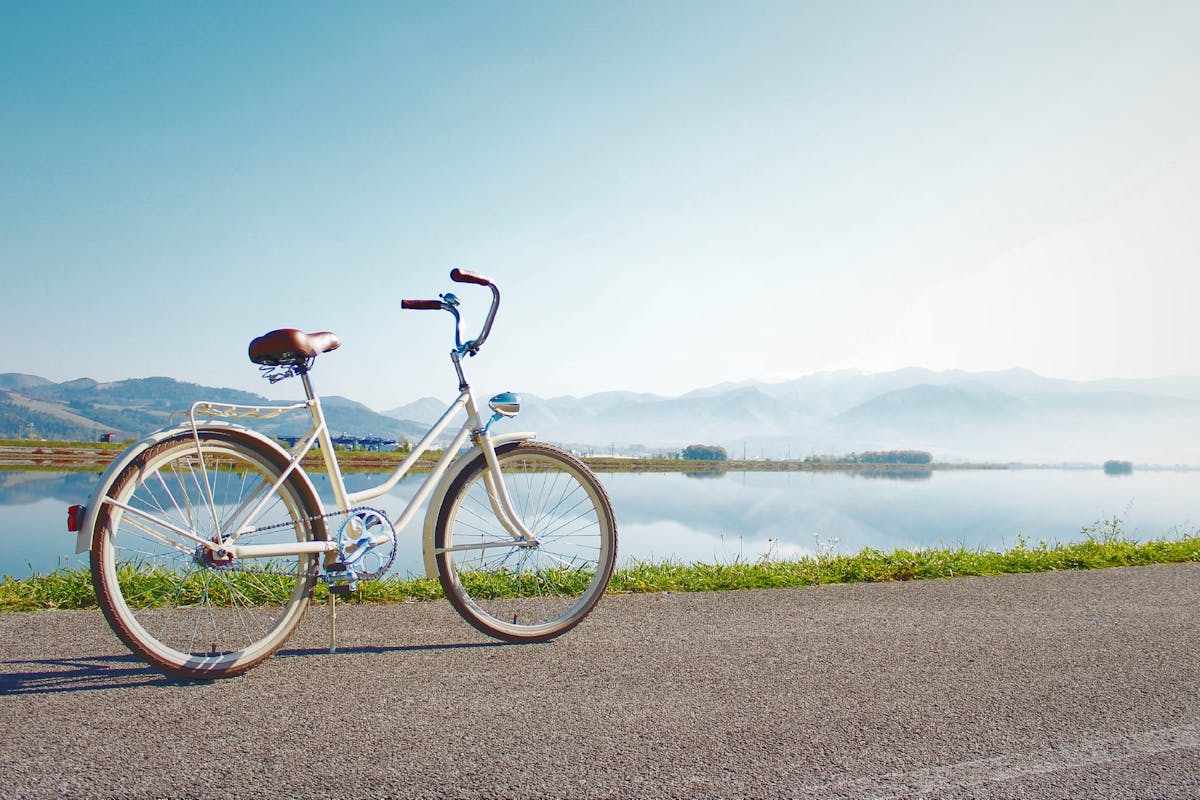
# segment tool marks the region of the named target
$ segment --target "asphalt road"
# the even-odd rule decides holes
[[[327,654],[325,617],[315,608],[284,652],[237,680],[191,685],[170,682],[129,657],[97,612],[0,614],[0,797],[333,797],[920,797],[957,798],[1200,797],[1200,563],[1177,566],[794,590],[608,597],[582,626],[555,642],[534,646],[495,645],[477,635],[443,603],[339,609],[339,653]]]

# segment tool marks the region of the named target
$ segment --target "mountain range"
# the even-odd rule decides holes
[[[993,372],[937,371],[911,368],[884,373],[822,372],[783,382],[744,381],[701,388],[677,397],[627,392],[546,398],[523,393],[520,417],[497,425],[497,430],[535,430],[541,438],[587,452],[632,454],[674,451],[691,444],[720,444],[735,458],[799,458],[810,454],[902,449],[929,450],[938,461],[1015,461],[1049,463],[1119,459],[1162,464],[1200,464],[1200,375],[1141,380],[1119,379],[1083,382],[1049,378],[1021,369]],[[198,399],[268,405],[268,400],[248,392],[199,386],[160,377],[104,383],[83,379],[57,384],[36,376],[0,373],[0,437],[15,438],[34,433],[45,438],[94,439],[103,430],[125,437],[140,435],[166,423],[170,414]],[[416,440],[448,404],[426,397],[380,414],[348,398],[322,397],[333,433]],[[307,427],[299,415],[256,426],[276,435],[296,435]]]
[[[119,440],[139,437],[182,417],[191,404],[199,400],[248,405],[279,405],[255,393],[225,388],[208,387],[164,377],[133,379],[103,383],[84,378],[58,384],[31,374],[0,373],[0,438],[26,438],[30,436],[51,440],[95,441],[102,434],[111,433]],[[416,424],[378,414],[362,404],[341,396],[322,397],[326,418],[334,435],[376,436],[399,439],[420,437],[425,430]],[[256,422],[254,427],[276,436],[302,435],[309,427],[309,417],[301,413]]]
[[[578,449],[625,452],[669,450],[695,443],[722,445],[736,458],[797,458],[816,453],[842,454],[869,450],[924,449],[943,461],[1020,461],[1030,463],[1094,462],[1115,458],[1162,464],[1200,464],[1200,375],[1141,380],[1118,379],[1084,382],[1047,378],[1021,368],[998,372],[935,371],[913,368],[871,375],[855,371],[822,372],[783,382],[744,381],[701,388],[678,397],[612,392],[582,398],[525,396],[517,425]],[[428,398],[384,413],[424,423],[432,419],[428,410],[444,405]]]

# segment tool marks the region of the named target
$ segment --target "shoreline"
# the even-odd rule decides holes
[[[925,464],[879,463],[814,463],[801,460],[738,460],[712,461],[673,459],[653,459],[607,456],[579,456],[592,471],[605,473],[833,472],[920,476],[936,471],[997,470],[1101,470],[1103,464],[1090,462],[1035,463],[1015,462],[933,462]],[[0,445],[0,470],[77,471],[101,471],[123,452],[129,444],[119,443],[8,441]],[[392,471],[404,457],[399,452],[353,451],[338,451],[338,460],[344,472]],[[1135,469],[1151,471],[1200,471],[1200,465],[1135,464]],[[301,462],[305,469],[320,472],[325,468],[319,455],[311,453]],[[418,473],[432,470],[437,458],[426,453],[415,465],[413,471]]]

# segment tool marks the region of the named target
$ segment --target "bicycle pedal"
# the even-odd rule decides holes
[[[329,585],[328,590],[331,594],[338,595],[349,595],[352,591],[352,587],[348,584],[342,584],[338,585]]]

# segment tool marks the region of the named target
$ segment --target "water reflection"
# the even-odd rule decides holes
[[[1197,528],[1197,512],[1191,500],[1200,486],[1200,472],[1140,473],[1114,482],[1098,471],[1053,470],[917,471],[890,478],[883,473],[729,472],[723,480],[694,481],[669,474],[611,474],[602,476],[617,510],[621,528],[620,548],[623,560],[673,557],[683,561],[755,560],[767,556],[782,558],[810,555],[822,551],[857,552],[866,546],[884,550],[938,546],[1001,549],[1015,545],[1018,540],[1060,542],[1079,540],[1085,527],[1119,516],[1126,534],[1144,539],[1190,532]]]
[[[1126,533],[1141,539],[1195,532],[1199,516],[1192,500],[1200,486],[1200,472],[1135,472],[1113,479],[1097,469],[1089,471],[1049,470],[914,471],[859,473],[765,472],[623,473],[600,475],[618,512],[620,561],[661,560],[730,562],[806,556],[821,551],[856,552],[865,547],[887,549],[947,545],[998,549],[1014,545],[1020,535],[1033,542],[1078,540],[1084,527],[1118,516]],[[98,479],[97,473],[0,472],[0,572],[16,576],[87,564],[85,557],[71,555],[76,537],[66,532],[66,505],[87,501]],[[421,533],[425,511],[423,507],[400,539],[395,573],[422,574]],[[426,476],[409,476],[384,496],[368,503],[396,521]],[[351,492],[380,483],[381,475],[353,473],[345,476]],[[326,506],[333,500],[328,478],[320,473],[311,477]]]
[[[854,478],[900,480],[925,480],[933,478],[933,470],[921,468],[905,468],[891,469],[873,469],[837,471],[831,470],[816,474],[837,474],[844,475]],[[721,469],[681,473],[684,477],[694,479],[717,479],[722,478],[732,473]],[[796,470],[779,470],[778,474],[786,474],[796,472]],[[737,471],[732,474],[744,475],[753,473]],[[755,472],[764,472],[771,473],[770,469]],[[807,474],[815,474],[810,471],[803,471]]]
[[[13,470],[2,470],[0,474],[0,505],[24,505],[50,500],[57,500],[64,504],[83,503],[94,490],[99,477],[100,472],[56,472]]]
[[[856,471],[847,473],[852,477],[870,480],[880,479],[910,481],[930,480],[933,476],[933,471],[929,469],[914,469],[910,470],[880,470]]]

